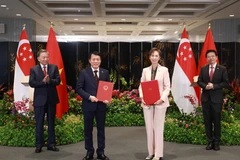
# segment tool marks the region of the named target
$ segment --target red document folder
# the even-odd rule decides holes
[[[110,102],[112,98],[112,93],[114,84],[111,82],[103,81],[99,81],[98,84],[98,88],[96,98],[100,101],[108,100]]]
[[[151,105],[153,104],[160,99],[160,94],[159,90],[158,81],[156,80],[151,80],[153,81],[149,81],[141,82],[142,91],[143,95],[143,99],[144,101],[147,105]]]

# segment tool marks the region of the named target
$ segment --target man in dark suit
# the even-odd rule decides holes
[[[33,100],[34,111],[36,122],[36,147],[35,152],[39,154],[42,150],[42,146],[44,143],[44,134],[43,129],[45,113],[47,113],[48,129],[48,142],[47,149],[50,150],[55,151],[59,151],[59,150],[55,145],[55,125],[54,127],[55,120],[56,108],[56,104],[59,103],[58,92],[57,94],[56,86],[60,84],[60,78],[58,69],[57,65],[49,64],[49,54],[47,50],[43,49],[41,49],[37,54],[37,58],[40,64],[35,66],[30,69],[30,73],[29,84],[33,89],[34,87],[34,102]]]
[[[82,109],[84,116],[84,132],[85,144],[85,148],[87,151],[87,153],[83,160],[92,160],[94,159],[93,154],[94,156],[93,138],[92,136],[93,126],[94,116],[96,119],[97,135],[98,147],[96,151],[97,155],[97,160],[109,160],[109,158],[104,154],[105,142],[105,130],[106,108],[106,104],[110,102],[106,101],[100,102],[96,97],[96,95],[98,87],[98,80],[106,81],[110,81],[109,75],[108,71],[104,69],[99,67],[101,63],[101,58],[99,53],[98,52],[94,52],[89,54],[89,62],[91,66],[87,68],[80,71],[78,81],[77,80],[76,92],[83,98],[82,105]]]
[[[220,150],[220,146],[219,146],[221,134],[221,126],[220,124],[222,107],[223,103],[223,88],[229,87],[228,86],[229,82],[228,75],[226,68],[216,63],[217,57],[217,52],[214,50],[208,50],[206,53],[206,57],[209,64],[205,66],[202,67],[198,78],[198,82],[197,82],[202,89],[202,93],[201,97],[202,107],[203,114],[205,127],[208,143],[206,149],[206,150],[210,150],[213,149],[217,151]]]

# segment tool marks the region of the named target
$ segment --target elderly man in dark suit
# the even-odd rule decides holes
[[[106,81],[110,81],[109,75],[108,71],[104,69],[99,67],[101,63],[101,58],[99,53],[98,52],[94,52],[89,54],[89,62],[91,66],[87,68],[80,71],[78,81],[77,80],[76,92],[83,98],[82,105],[82,109],[84,116],[84,132],[85,144],[85,148],[87,151],[87,153],[83,160],[92,160],[94,159],[93,154],[94,156],[93,138],[92,136],[93,126],[94,117],[96,118],[97,134],[98,147],[96,151],[97,155],[97,160],[109,160],[109,158],[104,154],[105,142],[105,130],[106,108],[106,104],[109,103],[107,100],[100,102],[96,97],[96,95],[98,87],[98,80]]]
[[[206,149],[206,150],[210,150],[213,149],[216,151],[220,150],[220,146],[219,146],[221,134],[221,126],[220,124],[222,107],[223,103],[223,88],[229,87],[228,86],[229,82],[228,75],[226,68],[216,63],[217,57],[217,52],[214,50],[208,50],[206,53],[206,57],[209,64],[205,66],[202,67],[198,78],[198,82],[197,82],[202,89],[202,94],[201,98],[204,121],[206,133],[207,138],[208,142]]]
[[[35,88],[34,93],[34,102],[33,100],[34,111],[36,122],[36,147],[35,152],[39,154],[42,150],[42,146],[44,143],[44,134],[43,129],[45,113],[47,113],[48,129],[48,142],[47,149],[50,150],[54,151],[58,151],[60,150],[56,147],[55,140],[55,125],[54,127],[55,120],[56,108],[56,104],[59,103],[58,92],[57,94],[56,86],[60,84],[60,78],[58,69],[57,65],[49,64],[49,54],[47,50],[43,49],[41,49],[37,54],[37,58],[39,62],[39,65],[37,65],[31,68],[30,71],[29,85],[33,88]]]

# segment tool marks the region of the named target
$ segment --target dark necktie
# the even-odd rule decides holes
[[[47,74],[46,70],[46,66],[44,64],[43,68],[44,76],[48,75]]]
[[[211,67],[210,72],[210,76],[209,74],[210,78],[210,81],[212,81],[212,79],[214,72],[214,68],[211,64],[211,66],[210,69]]]
[[[97,74],[98,70],[94,70],[94,77],[97,83],[99,80],[98,75]]]

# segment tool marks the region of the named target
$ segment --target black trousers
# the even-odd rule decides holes
[[[208,139],[208,142],[218,143],[220,142],[221,134],[221,119],[222,103],[213,103],[209,97],[209,100],[206,102],[202,102],[202,108],[204,120],[205,127],[207,139]]]
[[[55,145],[55,119],[56,109],[56,105],[52,105],[47,103],[43,106],[34,106],[34,111],[36,123],[36,147],[42,147],[44,144],[44,121],[45,113],[47,113],[47,118],[48,124],[47,128],[48,132],[48,147],[53,147],[51,146]]]
[[[95,110],[97,111],[85,111],[83,112],[84,116],[84,129],[85,147],[86,151],[87,149],[87,154],[94,154],[93,137],[92,133],[93,131],[94,116],[96,118],[97,134],[97,141],[98,143],[97,154],[102,154],[104,153],[105,145],[105,127],[106,111],[101,111]]]

